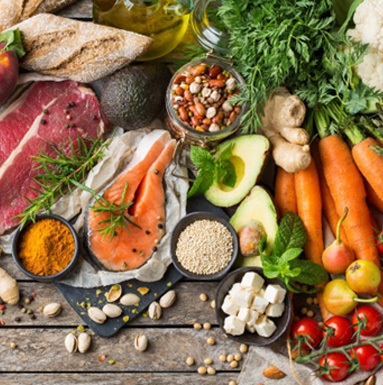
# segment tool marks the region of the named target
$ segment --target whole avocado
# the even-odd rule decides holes
[[[143,62],[145,63],[131,64],[124,67],[106,78],[102,79],[102,85],[97,87],[101,105],[104,112],[112,124],[127,130],[137,129],[145,126],[154,120],[161,112],[165,104],[165,99],[166,91],[171,77],[171,73],[165,63],[153,63]]]

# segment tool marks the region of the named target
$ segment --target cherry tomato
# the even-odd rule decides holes
[[[320,369],[319,369],[321,377],[328,381],[336,382],[341,381],[348,377],[350,373],[351,364],[345,354],[338,352],[333,352],[322,356],[319,360]]]
[[[376,241],[376,246],[378,250],[382,255],[383,253],[383,229],[379,231],[377,231],[377,235],[375,239]]]
[[[351,349],[350,354],[351,358],[356,358],[359,363],[359,369],[361,370],[368,371],[374,369],[381,360],[379,351],[374,346],[370,345],[360,345]]]
[[[327,332],[329,336],[326,342],[329,347],[340,347],[348,344],[351,342],[353,335],[353,330],[351,321],[347,318],[342,316],[333,316],[325,321],[324,325],[323,338]]]
[[[364,305],[357,307],[352,316],[352,322],[356,331],[358,327],[357,325],[359,321],[365,323],[361,330],[361,336],[371,336],[377,334],[380,329],[382,324],[383,318],[377,309],[372,306],[368,305]]]
[[[302,348],[307,348],[312,349],[317,347],[320,343],[322,339],[322,332],[318,323],[318,322],[311,318],[305,317],[293,323],[291,331],[292,338],[298,340],[303,339],[305,342],[301,344]]]

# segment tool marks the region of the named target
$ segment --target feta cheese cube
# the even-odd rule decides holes
[[[254,294],[252,290],[247,288],[248,289],[243,289],[234,293],[233,298],[233,299],[239,307],[249,307],[252,303],[254,296]]]
[[[246,323],[245,328],[248,332],[252,333],[256,333],[254,332],[256,331],[254,326],[252,324]]]
[[[256,331],[260,336],[268,338],[269,337],[274,333],[277,328],[274,322],[271,320],[265,315],[261,315],[258,319],[254,326]]]
[[[249,321],[251,314],[251,310],[249,308],[242,307],[239,311],[237,317],[243,321],[245,322]]]
[[[240,310],[240,306],[236,303],[230,295],[226,295],[223,302],[221,306],[222,311],[226,314],[231,315],[237,315],[238,311]]]
[[[255,310],[260,313],[264,313],[269,303],[269,302],[267,299],[260,295],[256,295],[251,305],[251,309]]]
[[[248,321],[246,323],[246,329],[251,332],[254,333],[255,331],[255,324],[260,315],[257,311],[253,310],[250,310],[250,317]]]
[[[224,321],[224,329],[227,333],[235,336],[237,335],[241,335],[244,333],[245,329],[245,322],[244,322],[237,317],[233,315],[229,315],[231,316],[226,317]]]
[[[264,279],[258,274],[254,272],[246,272],[242,278],[241,283],[242,287],[248,287],[252,288],[257,292],[262,288],[264,283]]]
[[[270,303],[267,307],[265,313],[268,317],[278,317],[282,316],[283,313],[285,308],[285,304],[282,302],[283,303],[278,303],[274,304]]]
[[[266,288],[264,296],[270,303],[282,303],[284,300],[287,290],[280,286],[281,285],[273,284],[268,284]]]
[[[236,283],[234,283],[229,291],[229,293],[233,298],[235,294],[236,293],[242,290],[243,289],[240,283],[238,282]]]

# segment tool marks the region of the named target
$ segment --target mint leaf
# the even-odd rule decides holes
[[[22,42],[20,30],[17,28],[12,30],[11,30],[0,33],[0,43],[4,41],[5,45],[1,50],[0,48],[0,52],[13,50],[19,58],[21,58],[25,55],[25,51]]]
[[[326,270],[321,266],[311,261],[307,260],[299,259],[295,259],[297,260],[292,261],[290,265],[294,268],[299,268],[301,271],[299,275],[295,279],[297,282],[308,285],[315,285],[322,282],[326,281],[328,278],[328,274]]]
[[[222,183],[230,187],[234,187],[236,182],[236,174],[234,165],[228,160],[224,160],[220,162],[219,161],[218,173],[218,177],[221,183]]]
[[[261,241],[259,247],[263,270],[266,277],[271,278],[279,278],[284,282],[288,289],[294,292],[302,291],[296,283],[311,285],[326,281],[328,277],[326,270],[321,266],[310,261],[298,258],[302,253],[307,238],[303,223],[297,214],[289,212],[284,215],[281,221],[277,232],[274,247],[270,255],[265,254],[266,244],[264,240]]]
[[[191,160],[195,166],[199,169],[201,169],[207,164],[214,164],[215,161],[213,156],[211,155],[209,151],[201,147],[197,146],[191,146],[190,149],[190,156]]]
[[[197,177],[188,193],[188,197],[199,194],[204,194],[214,182],[217,183],[224,184],[230,187],[234,187],[236,180],[235,166],[228,160],[231,156],[233,145],[228,145],[221,151],[219,156],[214,156],[206,149],[196,146],[191,146],[190,151],[190,158],[194,165],[199,169]]]
[[[195,180],[192,186],[189,190],[187,194],[188,199],[189,198],[195,195],[197,195],[205,193],[208,188],[212,185],[214,177],[213,175],[214,171],[214,169],[211,165],[209,166],[207,165],[199,171]]]
[[[287,212],[282,219],[280,223],[278,231],[276,237],[274,247],[274,253],[278,255],[282,255],[285,250],[292,248],[303,248],[307,240],[306,233],[303,223],[299,216],[291,212]]]

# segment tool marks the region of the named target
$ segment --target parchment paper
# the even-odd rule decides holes
[[[159,245],[157,250],[144,266],[138,269],[125,272],[114,272],[98,269],[88,259],[83,250],[78,264],[70,275],[60,281],[72,286],[86,288],[112,284],[135,278],[145,282],[152,282],[160,280],[171,262],[170,249],[170,243],[171,231],[179,219],[186,214],[186,195],[188,187],[187,177],[187,170],[172,161],[164,176],[166,197],[166,221],[165,226],[167,230]],[[140,142],[145,137],[147,141],[152,136],[154,141],[156,134],[166,131],[163,122],[155,119],[148,127],[138,130],[131,131],[115,136],[108,148],[104,151],[105,155],[89,174],[84,184],[93,190],[98,192],[106,186],[128,165]],[[80,189],[76,190],[60,199],[52,208],[52,212],[70,220],[78,215],[74,226],[81,237],[82,235],[85,209],[91,198],[91,194]],[[6,253],[11,253],[12,233],[0,238],[0,245]],[[186,177],[181,178],[174,175],[181,175]]]

